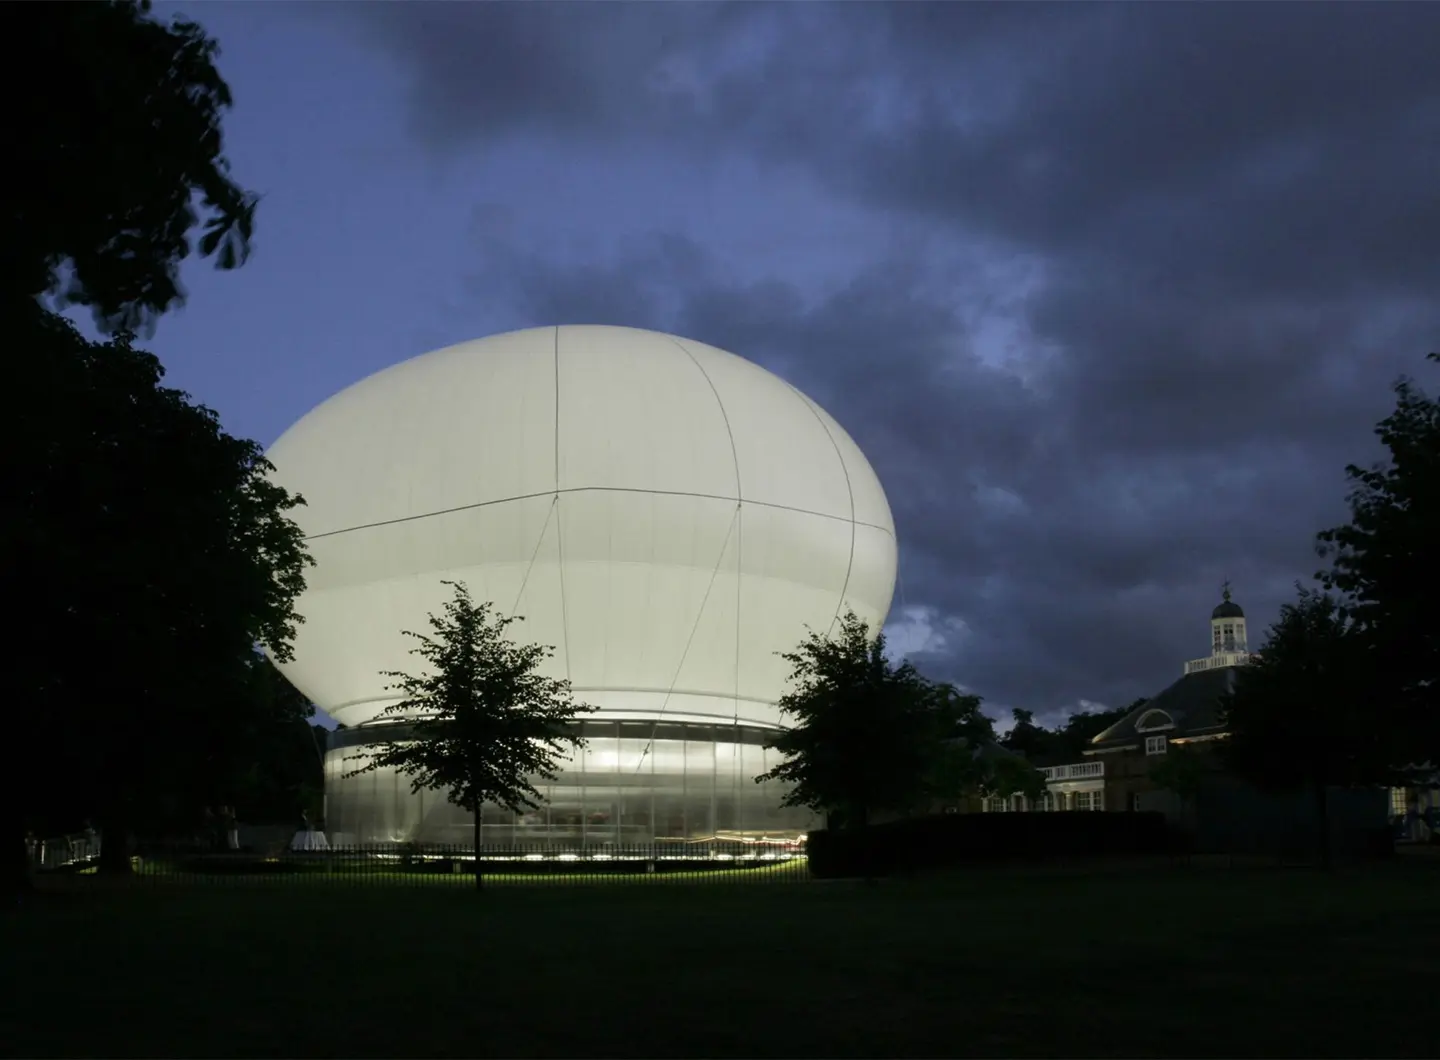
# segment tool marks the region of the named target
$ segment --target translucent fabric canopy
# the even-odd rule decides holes
[[[396,699],[381,671],[417,669],[406,630],[428,631],[427,617],[449,598],[442,580],[464,581],[473,595],[525,620],[510,628],[517,638],[554,646],[551,673],[570,678],[578,697],[618,718],[774,725],[789,666],[775,653],[795,648],[809,629],[825,632],[851,607],[877,631],[888,613],[897,571],[892,515],[875,473],[850,437],[826,412],[787,382],[747,360],[702,343],[641,329],[566,325],[518,331],[448,347],[378,372],[327,400],[291,427],[269,451],[275,480],[307,500],[295,513],[316,563],[296,607],[303,617],[285,673],[301,690],[344,725],[363,724]]]

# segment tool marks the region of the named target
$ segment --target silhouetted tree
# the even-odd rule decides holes
[[[1023,757],[1005,750],[996,740],[993,721],[981,711],[982,697],[960,691],[950,684],[936,683],[929,686],[931,707],[937,722],[934,759],[921,796],[927,802],[951,803],[975,795],[1009,795],[1019,792],[1036,798],[1045,791],[1044,775]]]
[[[1079,760],[1093,739],[1149,700],[1142,696],[1126,706],[1107,710],[1079,711],[1069,716],[1056,735],[1055,750],[1067,758]]]
[[[279,671],[270,660],[257,652],[248,666],[248,680],[239,688],[242,698],[235,708],[224,710],[227,723],[208,733],[206,771],[210,778],[205,805],[232,805],[241,822],[292,823],[305,815],[318,822],[323,802],[323,731],[311,723],[315,708]]]
[[[1320,862],[1328,868],[1330,861],[1328,787],[1385,784],[1395,773],[1384,738],[1373,726],[1370,667],[1365,647],[1351,622],[1332,596],[1301,588],[1298,602],[1284,605],[1260,652],[1244,667],[1238,669],[1235,690],[1222,698],[1222,713],[1229,735],[1220,745],[1221,760],[1234,774],[1265,791],[1311,791],[1316,809]]]
[[[1017,708],[1011,712],[1015,722],[1010,730],[999,742],[1002,747],[1033,760],[1046,757],[1079,760],[1094,738],[1148,700],[1141,698],[1125,707],[1098,711],[1078,711],[1066,717],[1063,724],[1052,730],[1035,723],[1033,711]]]
[[[831,637],[811,632],[795,651],[781,654],[792,667],[788,690],[777,705],[791,726],[766,743],[786,757],[756,782],[781,781],[790,786],[783,804],[806,807],[825,815],[830,828],[863,828],[877,813],[912,812],[937,798],[948,799],[981,786],[986,765],[980,750],[993,739],[993,726],[980,710],[980,699],[949,686],[928,682],[907,662],[893,665],[886,657],[883,632],[871,637],[867,623],[848,611]]]
[[[1320,555],[1332,558],[1332,568],[1318,575],[1326,588],[1345,594],[1358,636],[1369,654],[1374,683],[1369,692],[1370,729],[1387,733],[1395,765],[1440,761],[1440,558],[1440,401],[1429,397],[1409,379],[1402,379],[1395,385],[1396,409],[1376,426],[1376,433],[1389,452],[1389,461],[1366,470],[1351,464],[1346,472],[1354,487],[1350,495],[1351,523],[1320,533],[1317,544]],[[1431,353],[1427,359],[1440,363],[1440,353]]]
[[[440,615],[429,615],[433,636],[405,630],[419,644],[411,651],[426,663],[429,672],[421,676],[387,671],[404,698],[382,711],[382,716],[408,722],[403,737],[354,757],[364,762],[346,775],[353,776],[390,767],[411,778],[411,791],[444,790],[449,801],[473,813],[477,888],[481,888],[481,814],[484,803],[496,803],[516,813],[541,805],[533,779],[554,780],[557,762],[565,748],[583,745],[572,724],[592,707],[574,701],[569,681],[540,675],[536,669],[554,653],[550,646],[514,644],[505,630],[521,618],[496,615],[489,602],[475,603],[463,583],[443,582],[455,591]]]
[[[980,795],[1006,798],[1019,793],[1031,801],[1041,799],[1048,791],[1044,772],[1022,754],[998,745],[982,754],[983,769],[978,789]]]
[[[318,821],[323,811],[323,766],[324,730],[310,723],[315,707],[292,686],[265,655],[256,649],[227,682],[217,681],[203,699],[212,723],[196,717],[184,733],[187,753],[171,762],[152,786],[156,798],[142,807],[135,823],[139,833],[192,833],[209,819],[213,823],[220,807],[231,807],[237,820],[249,823],[292,823],[307,815]]]
[[[285,659],[297,620],[292,604],[304,585],[306,555],[300,530],[285,514],[302,501],[267,479],[268,465],[258,444],[225,434],[214,413],[161,383],[163,372],[155,358],[132,347],[127,336],[105,344],[87,342],[69,322],[32,304],[27,313],[13,313],[7,338],[41,384],[12,414],[15,502],[4,524],[6,598],[17,617],[7,641],[13,697],[24,707],[12,713],[11,731],[23,746],[46,746],[68,766],[67,775],[102,827],[105,871],[128,871],[126,835],[195,752],[195,734],[238,721],[217,708],[215,700],[236,701],[229,689],[247,680],[256,642]],[[22,788],[13,798],[22,811],[38,796]]]
[[[159,384],[160,367],[130,345],[130,334],[182,299],[177,272],[200,225],[199,250],[222,268],[235,268],[248,254],[256,199],[231,181],[219,125],[231,94],[215,68],[216,45],[194,23],[150,19],[148,4],[95,2],[7,8],[3,14],[24,51],[23,72],[43,89],[9,93],[5,138],[12,191],[0,235],[0,323],[12,361],[12,507],[4,521],[5,595],[17,620],[5,642],[14,703],[9,732],[19,745],[46,747],[66,778],[64,797],[13,777],[0,831],[6,881],[24,884],[24,825],[94,809],[107,825],[106,869],[127,869],[125,835],[132,817],[176,796],[173,786],[187,775],[176,747],[216,717],[208,706],[261,638],[284,653],[303,559],[298,532],[282,513],[297,501],[265,482],[259,447],[223,434],[211,413]],[[47,294],[63,305],[87,305],[115,343],[92,345],[41,304]]]
[[[256,197],[233,183],[223,149],[221,118],[231,104],[231,93],[215,66],[218,45],[195,23],[176,18],[166,25],[150,17],[148,2],[53,3],[7,7],[3,14],[13,40],[24,42],[24,61],[43,88],[10,96],[5,127],[10,192],[0,249],[7,259],[5,302],[53,293],[61,303],[90,306],[102,330],[145,331],[155,317],[183,300],[177,268],[190,251],[191,230],[204,224],[198,248],[226,270],[246,260],[253,230]]]
[[[1148,773],[1150,779],[1157,787],[1174,793],[1180,800],[1182,812],[1188,825],[1193,828],[1195,801],[1210,770],[1202,753],[1182,744],[1170,744],[1165,754],[1156,757],[1149,766]]]
[[[998,741],[1004,748],[1033,760],[1051,753],[1057,746],[1056,734],[1034,723],[1034,712],[1015,707],[1012,711],[1014,722],[1009,732]]]

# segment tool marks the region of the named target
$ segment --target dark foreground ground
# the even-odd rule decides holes
[[[986,873],[940,880],[726,886],[499,888],[482,896],[457,888],[155,887],[48,895],[4,916],[0,945],[0,1051],[9,1056],[205,1057],[650,1056],[1197,1056],[1440,1056],[1440,873],[1430,866],[1401,865],[1320,875],[1312,870],[1148,869],[1128,872]]]

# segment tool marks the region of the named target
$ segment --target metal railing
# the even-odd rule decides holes
[[[1240,647],[1233,649],[1228,649],[1211,656],[1189,661],[1184,664],[1184,673],[1188,675],[1197,672],[1207,671],[1213,669],[1244,665],[1248,663],[1252,654]]]
[[[1103,760],[1085,762],[1046,767],[1042,770],[1047,781],[1056,781],[1087,778],[1103,777],[1105,764]]]
[[[474,887],[478,860],[473,847],[432,844],[376,844],[333,846],[322,850],[291,850],[274,854],[202,849],[193,844],[139,843],[132,858],[132,876],[138,881],[225,885],[264,883],[285,885]],[[611,884],[637,885],[688,882],[727,883],[770,883],[808,880],[809,874],[803,844],[771,849],[724,841],[699,844],[606,845],[562,850],[520,846],[487,846],[480,849],[478,864],[484,886]],[[97,872],[92,865],[73,873],[82,877]]]
[[[29,861],[33,870],[42,871],[60,871],[86,866],[98,860],[101,848],[100,836],[91,830],[86,832],[43,839],[27,838],[26,847]]]

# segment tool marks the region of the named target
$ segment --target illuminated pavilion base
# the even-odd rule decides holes
[[[580,726],[587,745],[563,761],[554,782],[536,782],[543,805],[520,816],[494,805],[482,807],[482,846],[562,853],[646,846],[672,847],[678,856],[694,845],[719,842],[744,847],[790,847],[820,823],[809,810],[782,807],[783,785],[753,780],[779,762],[779,753],[761,746],[774,731],[746,725],[586,719]],[[473,848],[473,817],[435,791],[412,792],[409,778],[384,768],[350,778],[345,775],[364,763],[366,747],[399,734],[392,726],[363,726],[334,732],[326,759],[326,829],[333,846],[410,843]]]

